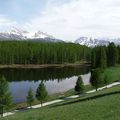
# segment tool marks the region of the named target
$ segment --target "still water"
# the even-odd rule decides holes
[[[35,93],[38,86],[41,81],[43,80],[44,82],[49,95],[53,94],[58,93],[64,92],[73,88],[74,88],[77,78],[81,75],[83,79],[85,85],[89,84],[90,73],[90,69],[91,68],[87,67],[82,68],[78,66],[79,67],[56,67],[37,69],[4,69],[0,70],[0,74],[4,75],[8,81],[9,83],[9,88],[12,95],[13,99],[15,103],[18,103],[26,101],[26,99],[27,93],[30,87],[32,88],[34,93]]]

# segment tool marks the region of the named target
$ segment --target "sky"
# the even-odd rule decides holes
[[[108,38],[116,37],[120,37],[120,0],[0,0],[0,32],[3,32],[8,30],[12,27],[18,27],[18,28],[32,32],[36,32],[39,30],[54,36],[55,37],[60,39],[72,41],[82,36],[93,37],[110,37]]]

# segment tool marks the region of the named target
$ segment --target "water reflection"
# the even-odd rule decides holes
[[[90,75],[89,72],[90,68],[86,68],[72,67],[74,68],[68,67],[64,67],[66,68],[53,68],[35,69],[30,69],[32,70],[26,69],[6,69],[0,70],[1,74],[4,75],[9,82],[9,87],[13,97],[15,103],[23,102],[26,100],[26,96],[28,91],[30,87],[32,88],[34,93],[35,93],[38,86],[42,79],[43,80],[46,86],[47,92],[48,90],[49,95],[57,93],[64,92],[70,89],[74,88],[76,81],[79,75],[82,75],[83,80],[85,84],[89,84],[89,79]]]
[[[60,81],[63,79],[72,77],[73,76],[77,76],[81,74],[85,74],[89,72],[90,68],[88,67],[81,68],[79,67],[65,67],[61,68],[51,67],[51,68],[35,69],[2,69],[0,70],[0,74],[4,75],[8,81],[21,81],[25,80],[23,81],[30,80],[28,81],[35,80],[33,81],[44,80],[56,80],[56,79]]]

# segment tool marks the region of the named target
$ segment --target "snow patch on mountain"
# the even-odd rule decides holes
[[[120,38],[111,38],[113,39],[107,38],[94,38],[90,37],[92,38],[88,37],[82,37],[78,38],[76,41],[75,39],[75,43],[88,46],[88,47],[92,47],[100,45],[107,45],[111,42],[113,42],[117,45],[120,45]]]
[[[0,33],[0,40],[29,40],[27,39],[32,40],[43,41],[47,42],[48,41],[53,42],[57,42],[58,41],[59,42],[63,40],[59,40],[52,36],[53,35],[49,35],[46,33],[44,33],[40,31],[36,32],[29,32],[21,29],[15,28],[17,27],[12,27],[10,31],[8,32]]]

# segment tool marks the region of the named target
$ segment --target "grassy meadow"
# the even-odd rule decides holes
[[[104,73],[106,75],[107,75],[110,82],[111,83],[116,81],[120,81],[120,65],[116,65],[115,67],[111,67],[106,69]]]
[[[82,96],[79,98],[74,99],[70,99],[61,103],[56,104],[49,106],[37,109],[26,110],[26,111],[21,112],[17,112],[15,115],[7,117],[8,118],[2,118],[2,120],[41,120],[119,120],[120,118],[120,85],[108,89],[104,89],[104,90],[89,94],[86,94]]]

